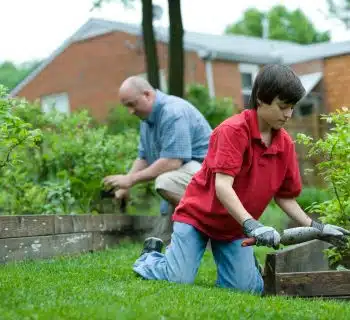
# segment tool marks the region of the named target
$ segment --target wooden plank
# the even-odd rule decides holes
[[[83,253],[91,251],[104,249],[118,243],[121,238],[114,234],[104,234],[100,232],[86,232],[84,233],[60,234],[56,235],[15,238],[0,239],[0,263],[6,263],[12,261],[18,261],[30,259],[39,259]]]
[[[45,235],[54,234],[54,215],[34,215],[32,216],[0,216],[0,238],[22,237],[26,236]]]
[[[78,232],[113,231],[117,231],[121,232],[132,228],[132,217],[127,215],[102,214],[100,215],[87,215],[44,215],[22,216],[0,216],[0,238],[11,238],[18,237],[47,235],[67,233]]]
[[[264,272],[263,276],[264,284],[264,295],[275,295],[276,293],[276,276],[275,272],[276,266],[276,255],[274,254],[267,254],[265,262]]]
[[[308,272],[286,273],[280,273],[276,274],[276,294],[280,295],[299,296],[305,296],[309,297],[318,296],[350,296],[350,271],[319,271],[317,272]]]
[[[126,229],[130,229],[132,226],[132,220],[131,216],[124,215],[104,214],[99,215],[63,215],[55,216],[54,225],[56,235],[62,233],[84,232],[107,231],[122,231]]]
[[[322,251],[330,246],[328,243],[318,240],[315,240],[287,247],[267,254],[264,269],[264,277],[265,295],[276,295],[276,273],[295,272],[325,271],[329,270],[329,265],[327,259]]]
[[[133,218],[132,227],[133,231],[138,232],[146,232],[151,230],[155,224],[156,220],[157,220],[161,217],[157,216],[132,216]]]
[[[328,261],[323,251],[331,245],[327,243],[319,240],[313,240],[301,244],[293,245],[271,253],[267,254],[266,264],[270,264],[271,272],[274,274],[278,273],[291,272],[325,271],[329,270]],[[274,259],[273,266],[271,260],[270,256],[275,256]]]
[[[138,241],[142,241],[147,237],[151,236],[155,236],[154,231],[155,231],[155,227],[159,224],[159,220],[163,218],[160,216],[133,216],[132,232],[131,236],[134,240]]]

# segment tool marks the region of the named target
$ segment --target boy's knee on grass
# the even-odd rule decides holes
[[[221,288],[236,290],[237,291],[250,293],[255,294],[262,294],[264,288],[263,279],[261,278],[262,279],[257,279],[255,283],[254,284],[244,281],[237,281],[229,283],[217,283],[217,286]]]
[[[177,270],[168,270],[168,281],[171,282],[182,284],[193,284],[195,280],[195,273],[193,276],[192,272],[186,272],[186,269],[183,270],[179,269]]]

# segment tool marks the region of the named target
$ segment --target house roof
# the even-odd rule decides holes
[[[206,52],[217,58],[227,60],[238,61],[261,64],[280,62],[279,52],[293,48],[297,48],[301,45],[285,41],[267,40],[255,37],[250,37],[238,35],[216,35],[185,31],[184,36],[184,48],[187,50],[201,52],[204,56]],[[120,31],[135,35],[141,35],[142,31],[141,26],[100,19],[90,19],[85,26],[74,38],[75,41],[79,41],[114,31]],[[155,35],[158,41],[168,42],[168,29],[164,28],[155,28]]]
[[[218,59],[230,61],[237,61],[247,63],[259,64],[278,63],[291,64],[329,57],[333,56],[346,54],[350,52],[350,42],[325,43],[306,45],[302,45],[285,41],[269,40],[254,37],[250,37],[238,35],[215,35],[184,31],[184,49],[190,51],[195,51],[203,58],[210,56],[213,59]],[[14,96],[28,83],[72,43],[84,40],[115,31],[124,32],[135,35],[141,35],[141,26],[137,25],[92,18],[90,19],[70,37],[58,48],[39,66],[11,91],[10,96]],[[155,28],[155,35],[158,41],[168,42],[168,30],[164,28]]]
[[[299,76],[301,82],[305,90],[306,91],[304,96],[307,96],[312,90],[319,82],[322,78],[323,74],[322,72],[315,72],[317,73],[312,73]]]

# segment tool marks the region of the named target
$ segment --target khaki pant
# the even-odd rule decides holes
[[[193,176],[201,167],[201,163],[194,161],[190,161],[178,169],[173,171],[166,172],[157,177],[155,181],[155,188],[157,191],[160,189],[174,193],[182,197],[185,191],[187,186],[191,180]],[[172,205],[169,205],[169,211],[167,215],[160,215],[150,235],[161,238],[165,243],[169,243],[170,241],[172,230],[172,216],[174,209]]]

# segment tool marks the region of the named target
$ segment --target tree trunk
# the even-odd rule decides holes
[[[179,97],[183,97],[184,93],[184,62],[183,41],[183,37],[184,33],[182,21],[181,10],[181,0],[168,0],[170,29],[169,32],[169,60],[168,83],[168,93]]]
[[[145,54],[145,62],[148,80],[153,87],[159,89],[159,68],[157,50],[156,44],[153,27],[153,9],[152,0],[142,0],[142,24],[143,42]]]

